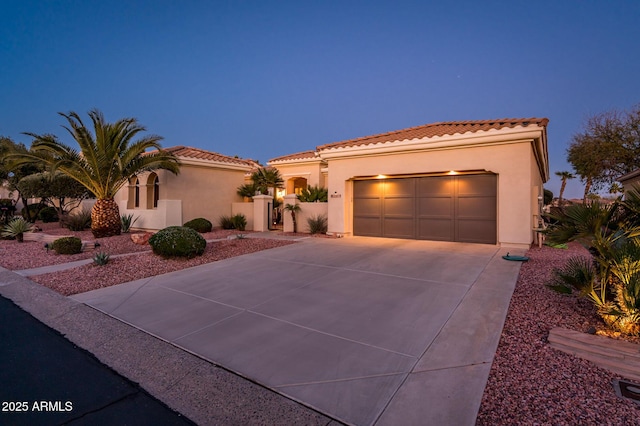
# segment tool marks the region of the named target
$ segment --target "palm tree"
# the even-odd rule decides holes
[[[295,204],[286,204],[286,205],[283,210],[290,211],[291,215],[293,224],[293,232],[297,234],[297,230],[296,213],[297,213],[301,211],[301,207],[299,205]]]
[[[162,150],[159,141],[163,139],[155,134],[132,140],[137,134],[146,130],[135,118],[123,118],[114,123],[106,123],[102,113],[94,108],[88,114],[93,123],[94,133],[87,129],[77,113],[58,113],[67,119],[69,127],[63,126],[79,145],[80,151],[62,143],[52,134],[39,135],[31,133],[24,133],[34,138],[30,151],[11,155],[10,160],[13,165],[32,163],[47,165],[52,173],[59,171],[85,186],[97,199],[91,211],[92,231],[96,238],[119,235],[121,231],[121,222],[118,206],[114,199],[115,194],[133,176],[140,173],[164,169],[175,174],[179,173],[180,163],[174,155]]]
[[[566,171],[561,171],[559,172],[555,172],[555,174],[561,178],[561,186],[559,195],[558,200],[558,206],[562,208],[563,200],[563,194],[566,187],[567,181],[568,179],[572,179],[576,177],[570,172]]]
[[[269,168],[261,167],[252,174],[251,178],[255,185],[257,190],[266,195],[271,187],[273,190],[274,207],[277,202],[277,197],[276,190],[279,188],[283,188],[284,181],[278,170],[275,168]]]

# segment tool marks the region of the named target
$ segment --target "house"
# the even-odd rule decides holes
[[[204,217],[216,225],[221,215],[231,215],[231,204],[243,200],[237,193],[237,188],[245,183],[245,175],[255,168],[257,163],[252,160],[241,159],[195,148],[182,146],[177,146],[164,149],[179,158],[182,165],[178,176],[164,170],[137,175],[130,179],[129,184],[122,188],[115,197],[121,214],[133,214],[137,219],[133,227],[142,229],[157,230],[174,225],[179,225],[198,217]]]
[[[499,244],[506,247],[529,247],[534,237],[534,229],[542,207],[543,185],[549,178],[546,117],[474,121],[441,122],[318,146],[315,150],[274,158],[267,163],[278,169],[285,180],[287,193],[291,194],[306,185],[326,185],[329,191],[328,210],[328,232],[332,234]]]
[[[632,188],[640,188],[640,169],[638,169],[633,171],[618,178],[618,180],[622,185],[625,193],[629,192]]]

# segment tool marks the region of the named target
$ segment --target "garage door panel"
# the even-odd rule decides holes
[[[380,197],[381,193],[382,182],[377,180],[373,180],[369,181],[359,181],[355,182],[354,189],[354,198],[367,197],[373,197],[375,198]]]
[[[413,218],[414,214],[414,198],[384,198],[384,209],[383,213],[385,216],[390,215],[401,215],[408,216]]]
[[[465,198],[458,198],[457,218],[481,218],[495,220],[496,214],[496,199],[493,197],[469,197]]]
[[[496,224],[495,220],[484,220],[462,219],[457,220],[457,241],[463,242],[480,243],[495,244],[496,234]]]
[[[354,235],[365,236],[382,236],[382,220],[378,217],[358,217],[354,222]]]
[[[396,238],[415,238],[414,231],[414,224],[415,222],[413,217],[389,217],[385,216],[383,224],[384,234],[385,237]]]
[[[454,183],[452,177],[448,176],[444,176],[438,177],[419,178],[417,185],[417,197],[430,196],[453,196],[454,192]]]
[[[354,216],[372,216],[370,215],[380,216],[382,212],[382,207],[381,199],[366,199],[358,199],[358,203],[354,203]]]
[[[418,204],[418,217],[452,217],[453,213],[453,198],[420,198],[417,200]]]
[[[453,241],[454,237],[454,233],[453,220],[449,219],[430,219],[419,219],[418,224],[418,229],[417,238],[419,239],[445,241]]]
[[[494,175],[471,175],[467,176],[457,176],[458,185],[457,192],[458,196],[480,195],[484,196],[488,194],[495,194],[495,190],[496,181]]]
[[[408,197],[415,198],[415,179],[392,179],[384,181],[384,198],[393,197]]]

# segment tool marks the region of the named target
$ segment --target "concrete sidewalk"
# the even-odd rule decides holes
[[[90,307],[54,292],[4,268],[0,268],[0,295],[11,300],[38,320],[62,334],[69,341],[93,354],[99,361],[140,386],[147,392],[173,409],[200,425],[217,424],[265,425],[280,424],[336,425],[340,423],[255,383],[100,312]],[[23,375],[20,389],[3,380],[2,387],[3,400],[28,399],[54,399],[63,391],[72,391],[58,382],[31,380]],[[144,399],[130,398],[128,407],[105,423],[96,422],[95,416],[89,422],[72,424],[158,424]],[[0,424],[53,424],[51,417],[43,417],[24,423],[14,416],[0,416]],[[58,360],[53,353],[41,356],[49,361],[42,368],[55,370]],[[107,389],[97,382],[94,389],[98,396]],[[28,357],[15,353],[15,362],[25,361],[29,364]],[[10,364],[3,364],[3,374],[9,374]],[[51,387],[51,392],[38,392],[42,386]],[[30,343],[36,348],[42,342],[35,338]],[[3,326],[12,327],[6,317]],[[20,333],[30,332],[21,328]],[[128,393],[132,388],[124,386]]]
[[[474,424],[520,266],[500,258],[508,251],[495,246],[353,237],[348,239],[307,239],[298,244],[265,251],[77,295],[73,298],[175,345],[225,367],[346,423],[362,425],[409,425]]]

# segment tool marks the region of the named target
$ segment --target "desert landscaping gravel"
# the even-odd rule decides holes
[[[562,267],[568,258],[575,255],[589,256],[589,252],[573,242],[567,250],[533,247],[526,253],[530,260],[522,265],[483,398],[477,419],[477,425],[640,425],[640,405],[617,397],[612,386],[612,379],[620,377],[589,362],[551,348],[547,342],[549,330],[559,327],[585,332],[591,328],[608,335],[603,323],[588,300],[572,295],[561,295],[546,287],[553,269]],[[30,279],[65,295],[69,295],[190,267],[252,252],[294,243],[290,241],[251,238],[227,240],[208,243],[204,255],[191,259],[164,259],[149,252],[149,246],[135,245],[130,239],[130,235],[101,239],[99,251],[105,251],[111,254],[136,253],[129,256],[114,258],[105,266],[87,265],[54,273],[37,276]],[[95,251],[69,256],[59,256],[47,251],[38,243],[0,240],[0,266],[14,270],[61,263],[92,257]],[[217,231],[202,235],[208,240],[222,238],[237,233],[233,231]],[[84,240],[94,239],[88,230],[81,233],[70,233]],[[49,226],[47,233],[70,234],[67,230]],[[640,338],[612,335],[639,344]]]
[[[510,306],[490,375],[483,397],[477,421],[479,425],[640,425],[640,405],[617,397],[612,386],[612,379],[620,377],[589,362],[551,348],[546,341],[550,329],[560,327],[585,332],[591,327],[603,331],[605,325],[596,314],[592,304],[585,299],[556,293],[545,286],[551,274],[552,269],[561,267],[569,256],[576,255],[589,256],[588,252],[573,242],[567,250],[548,248],[533,248],[528,251],[529,262],[523,263]],[[629,338],[633,342],[639,342],[638,338]]]

